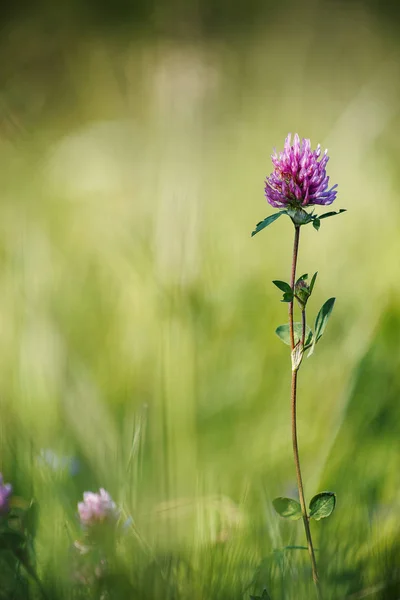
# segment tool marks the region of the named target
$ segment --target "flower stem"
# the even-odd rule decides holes
[[[299,454],[297,436],[297,415],[296,411],[297,403],[297,375],[300,364],[292,369],[291,392],[291,409],[292,439],[294,459],[296,471],[297,484],[304,525],[308,548],[312,569],[312,576],[316,589],[318,599],[322,600],[318,573],[314,550],[305,500],[301,471]],[[291,287],[294,294],[300,231],[300,226],[295,225],[295,233],[293,251],[291,278]],[[293,309],[294,301],[289,303],[289,323],[291,346],[292,353],[294,351],[295,345],[293,319]],[[302,329],[301,344],[304,349],[306,330],[306,316],[305,307],[302,310]]]
[[[295,234],[293,250],[292,266],[291,277],[291,287],[294,295],[295,289],[295,285],[296,271],[298,251],[299,244],[300,230],[300,226],[295,225]],[[293,299],[289,304],[289,326],[290,334],[291,350],[293,351],[295,345],[294,340],[293,317],[293,308],[294,304]]]

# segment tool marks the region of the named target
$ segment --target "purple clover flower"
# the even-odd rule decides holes
[[[0,472],[0,515],[8,513],[9,507],[9,500],[12,493],[12,488],[11,484],[3,484],[3,477]]]
[[[106,521],[111,522],[118,520],[119,513],[115,503],[112,500],[110,495],[102,487],[98,493],[85,492],[83,496],[84,500],[83,502],[78,503],[78,510],[81,524],[87,528]]]
[[[297,132],[291,146],[291,134],[288,135],[285,141],[284,150],[277,155],[276,149],[271,157],[274,167],[274,172],[265,180],[265,195],[269,204],[276,208],[288,208],[299,209],[306,206],[321,205],[329,205],[335,200],[337,193],[335,185],[328,190],[329,178],[326,174],[326,165],[329,159],[326,149],[320,161],[321,148],[319,144],[313,152],[309,139],[302,139],[301,144]]]

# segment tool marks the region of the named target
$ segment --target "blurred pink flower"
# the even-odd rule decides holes
[[[78,510],[81,523],[85,526],[89,527],[106,521],[110,522],[118,520],[119,513],[117,508],[110,495],[102,488],[100,488],[99,493],[85,492],[83,496],[83,502],[78,503]]]

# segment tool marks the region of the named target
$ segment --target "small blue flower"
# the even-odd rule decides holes
[[[75,458],[71,456],[59,455],[51,449],[41,449],[38,458],[38,463],[42,466],[47,467],[55,472],[68,472],[72,476],[76,475],[79,471],[79,461]]]

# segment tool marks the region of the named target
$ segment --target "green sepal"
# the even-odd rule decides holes
[[[333,512],[335,508],[336,504],[336,494],[333,492],[321,492],[313,497],[310,502],[309,507],[310,511],[309,518],[312,518],[317,521],[330,516]]]
[[[297,501],[290,498],[282,497],[278,497],[273,500],[273,505],[276,512],[282,517],[291,520],[299,520],[302,516],[301,505]]]
[[[312,222],[314,228],[317,232],[320,228],[320,219],[316,217],[315,216]]]
[[[271,224],[276,220],[282,215],[287,213],[287,211],[280,211],[277,213],[273,213],[275,214],[271,215],[258,223],[257,224],[254,230],[252,231],[251,236],[252,237],[265,228]]]
[[[297,208],[289,208],[287,211],[288,216],[290,217],[293,223],[297,226],[305,225],[311,222],[314,217],[310,214],[306,212],[303,208],[299,207]]]

